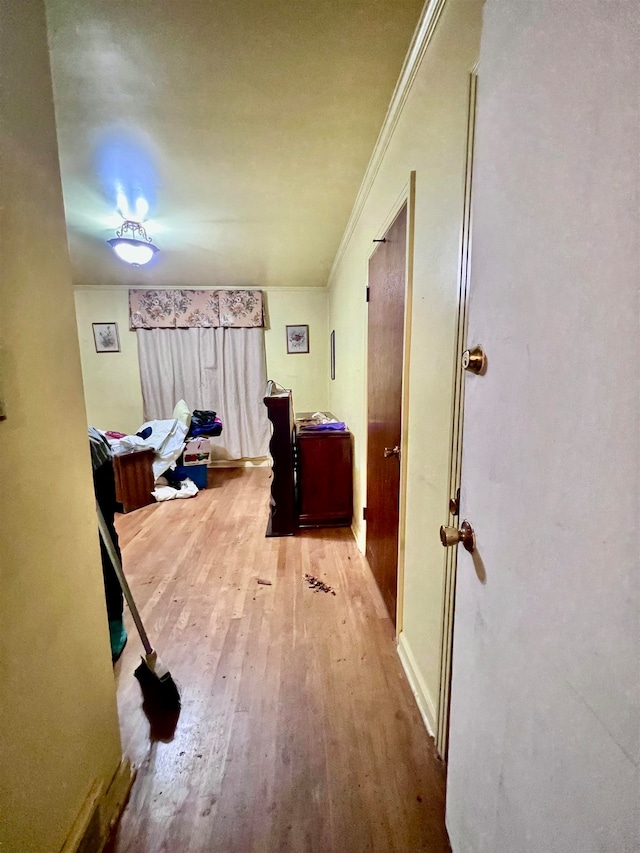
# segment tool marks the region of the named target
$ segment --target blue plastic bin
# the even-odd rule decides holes
[[[199,489],[205,489],[207,484],[207,464],[190,466],[177,465],[175,469],[175,475],[177,479],[182,480],[186,479],[187,477],[191,479]]]

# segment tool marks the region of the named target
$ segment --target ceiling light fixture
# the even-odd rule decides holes
[[[141,223],[130,220],[125,220],[122,225],[116,232],[116,237],[107,241],[119,258],[133,266],[137,267],[147,264],[159,250],[152,242]]]

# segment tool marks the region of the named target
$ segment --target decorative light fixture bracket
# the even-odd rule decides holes
[[[116,234],[118,238],[127,238],[146,241],[148,243],[152,242],[151,238],[147,235],[146,230],[141,223],[130,220],[125,220],[119,229],[117,229]]]
[[[122,260],[135,267],[147,264],[159,250],[152,242],[143,225],[136,221],[126,219],[116,232],[116,237],[107,242],[118,256]]]

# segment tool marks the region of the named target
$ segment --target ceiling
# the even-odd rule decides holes
[[[82,286],[111,284],[285,287],[324,286],[382,123],[423,5],[421,0],[108,0],[46,0],[61,169],[74,283]],[[147,267],[131,268],[116,258],[105,242],[122,222],[122,215],[146,219],[146,228],[161,251]]]

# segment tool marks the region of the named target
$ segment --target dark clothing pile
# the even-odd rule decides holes
[[[89,435],[95,496],[109,530],[116,552],[122,561],[117,532],[114,524],[115,512],[121,508],[116,499],[115,482],[112,452],[109,444],[105,437],[93,427],[89,427]],[[101,560],[113,659],[117,660],[122,651],[126,637],[123,624],[123,595],[119,581],[106,548],[100,536]]]
[[[209,437],[216,437],[220,435],[222,431],[222,421],[217,415],[215,411],[205,410],[194,410],[192,414],[190,426],[187,436],[188,438]]]

